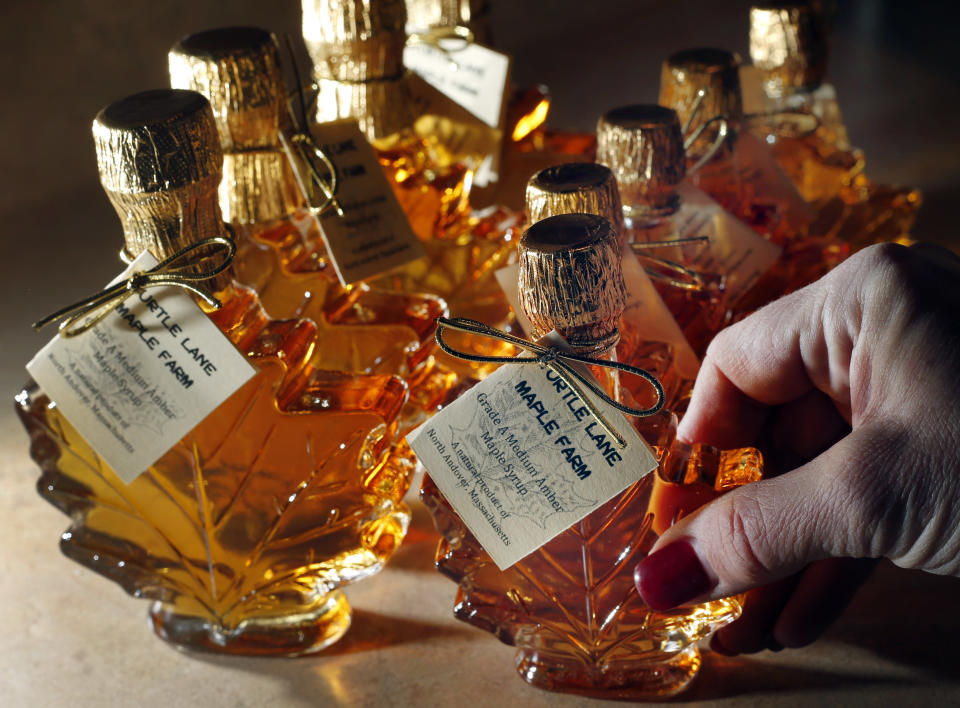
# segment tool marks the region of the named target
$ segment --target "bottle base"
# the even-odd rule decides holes
[[[149,620],[156,635],[180,649],[228,654],[295,657],[318,652],[339,640],[351,625],[351,609],[343,593],[337,591],[329,594],[320,600],[315,608],[305,612],[274,617],[260,617],[244,620],[235,629],[227,630],[202,617],[178,614],[162,602],[153,602],[149,612]]]
[[[517,653],[515,663],[517,671],[526,682],[541,689],[610,699],[625,699],[636,700],[665,698],[679,694],[689,685],[699,671],[702,662],[699,650],[694,644],[677,653],[661,660],[645,662],[641,660],[624,665],[601,668],[561,663],[539,655],[536,650],[522,650]]]

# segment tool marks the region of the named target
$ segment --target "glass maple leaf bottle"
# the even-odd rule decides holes
[[[255,289],[271,316],[311,318],[321,331],[323,346],[317,353],[319,366],[369,373],[393,373],[404,377],[411,389],[411,405],[423,411],[434,410],[451,383],[448,376],[433,374],[435,319],[446,314],[446,304],[437,296],[380,291],[364,283],[341,287],[328,256],[317,217],[307,207],[281,143],[280,131],[287,93],[280,66],[279,51],[271,33],[255,27],[231,27],[200,32],[185,37],[172,48],[169,57],[172,86],[197,91],[206,96],[213,106],[224,154],[224,176],[218,197],[226,220],[232,224],[240,242],[233,268],[239,281]]]
[[[683,335],[646,275],[629,251],[628,235],[625,228],[621,197],[613,172],[603,164],[591,163],[564,163],[541,170],[530,178],[526,191],[526,211],[531,224],[559,214],[594,214],[606,218],[613,227],[624,252],[623,271],[632,266],[634,272],[625,272],[628,308],[622,319],[615,351],[617,360],[649,371],[659,379],[664,389],[665,403],[670,408],[689,396],[699,363],[683,340]],[[628,379],[628,384],[637,383],[645,389],[647,383]]]
[[[909,242],[909,234],[921,202],[921,194],[915,189],[875,184],[864,173],[865,158],[860,151],[850,147],[833,86],[824,81],[828,62],[827,32],[820,12],[812,4],[779,2],[757,4],[750,10],[750,52],[754,67],[743,67],[748,80],[760,84],[760,90],[747,91],[754,99],[756,116],[749,123],[751,130],[769,145],[774,156],[805,199],[815,205],[820,213],[810,230],[856,249],[877,242],[887,240]],[[805,114],[815,116],[819,123],[814,130],[804,129],[796,121]]]
[[[728,134],[721,147],[692,177],[691,181],[746,224],[780,245],[786,245],[804,238],[808,226],[815,214],[781,171],[765,146],[748,131],[742,130],[743,114],[738,57],[725,49],[698,48],[676,52],[665,60],[662,67],[659,103],[677,112],[686,132],[702,130],[687,152],[688,164],[695,164],[709,151],[722,127],[719,118],[724,118]]]
[[[407,447],[396,444],[397,419],[406,396],[405,383],[396,377],[317,369],[309,362],[321,343],[311,320],[270,320],[254,292],[236,283],[228,271],[205,283],[223,305],[208,316],[256,369],[254,376],[131,483],[126,484],[82,437],[41,389],[31,383],[17,396],[18,412],[31,438],[31,454],[40,467],[39,494],[73,519],[59,544],[65,555],[121,585],[131,595],[152,600],[149,617],[157,635],[181,647],[239,654],[297,655],[316,651],[337,640],[350,624],[350,608],[338,587],[377,572],[403,539],[410,515],[402,500],[414,466]],[[208,237],[226,235],[217,198],[223,160],[213,115],[207,99],[192,91],[158,90],[136,94],[111,104],[98,115],[93,128],[101,181],[123,224],[127,255],[134,258],[147,248],[161,259]]]
[[[781,295],[787,286],[779,249],[745,226],[702,191],[683,182],[689,173],[678,113],[664,106],[637,104],[610,110],[598,120],[598,160],[613,170],[624,204],[625,236],[650,273],[653,284],[676,319],[695,352],[702,355],[713,336],[743,310],[751,310]]]
[[[759,71],[765,102],[756,119],[750,121],[751,130],[763,139],[782,168],[807,201],[820,202],[831,198],[863,171],[864,159],[860,150],[851,149],[833,88],[822,86],[827,64],[826,29],[821,17],[812,6],[799,3],[771,3],[753,6],[750,12],[750,53],[755,68]],[[804,121],[804,116],[813,116],[815,121]]]
[[[316,120],[320,123],[346,118],[355,118],[375,150],[393,188],[416,234],[424,239],[442,234],[445,228],[466,214],[474,166],[454,159],[433,136],[417,134],[415,125],[425,101],[418,93],[416,77],[403,67],[403,51],[408,39],[405,27],[407,16],[403,0],[367,0],[358,3],[345,0],[303,0],[303,34],[308,51],[314,63],[314,77],[317,89]]]
[[[402,0],[355,3],[344,0],[303,0],[303,35],[315,66],[314,71],[318,89],[316,120],[322,122],[354,117],[377,152],[382,166],[428,256],[374,281],[374,285],[404,292],[424,292],[439,295],[447,302],[452,316],[467,317],[499,326],[507,325],[512,319],[511,310],[493,273],[514,258],[521,222],[518,216],[496,210],[489,216],[469,215],[468,195],[472,177],[472,166],[442,156],[451,152],[429,142],[414,129],[420,102],[414,88],[419,79],[403,69],[403,49],[408,38],[405,31],[406,11]],[[444,358],[444,363],[466,377],[476,373],[476,367]],[[509,347],[495,345],[482,349],[483,353],[494,354],[509,351]]]
[[[437,568],[460,584],[454,614],[517,647],[515,666],[523,679],[542,688],[608,697],[645,698],[673,695],[689,684],[702,662],[695,642],[740,615],[740,599],[734,598],[668,612],[655,612],[645,605],[634,587],[633,568],[672,521],[728,489],[760,478],[760,454],[751,449],[722,452],[704,446],[688,446],[675,441],[675,415],[663,412],[636,421],[635,426],[656,452],[660,467],[506,570],[499,570],[427,477],[422,494],[443,536],[437,555]],[[609,221],[593,215],[569,214],[547,218],[528,228],[521,242],[521,290],[528,316],[541,332],[555,328],[577,353],[601,359],[611,357],[618,335],[617,322],[625,300],[619,265],[620,247]],[[613,397],[621,389],[615,375],[606,375],[600,380]]]

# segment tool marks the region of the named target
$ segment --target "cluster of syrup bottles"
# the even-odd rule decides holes
[[[557,329],[577,353],[630,363],[656,373],[664,385],[666,409],[634,425],[658,456],[658,468],[508,569],[500,571],[428,477],[421,494],[443,536],[437,554],[437,569],[458,583],[454,615],[517,647],[515,667],[523,680],[546,689],[617,698],[665,697],[682,692],[701,668],[698,640],[740,616],[742,596],[660,613],[645,605],[633,585],[633,568],[667,526],[722,492],[762,478],[762,459],[757,449],[721,450],[678,442],[674,433],[691,386],[682,345],[701,355],[719,329],[783,294],[813,281],[855,249],[882,240],[906,241],[921,199],[916,191],[872,184],[863,174],[863,156],[847,144],[833,88],[822,84],[825,52],[823,25],[816,6],[778,3],[754,6],[750,17],[753,66],[742,66],[737,55],[722,49],[700,48],[676,52],[664,60],[659,105],[625,105],[606,112],[597,123],[597,162],[558,164],[534,174],[527,184],[525,212],[529,224],[519,244],[520,300],[535,337]],[[583,272],[601,272],[608,283],[622,277],[625,300],[618,304],[607,286],[602,303],[579,290]],[[629,404],[650,405],[643,393],[605,373],[598,377],[611,396]],[[681,342],[655,323],[651,312],[665,310],[683,334]],[[598,338],[596,329],[611,320],[611,311],[620,313],[618,327]],[[564,312],[571,291],[578,294],[578,312]],[[582,311],[597,311],[598,321],[583,325]],[[745,110],[744,84],[757,105]],[[562,285],[564,272],[570,285],[567,293],[549,292]],[[649,317],[637,318],[634,308],[639,300]],[[544,271],[553,274],[548,283],[535,277]]]
[[[658,457],[658,468],[505,572],[498,570],[427,476],[420,493],[441,534],[437,568],[459,584],[454,614],[518,647],[517,670],[531,684],[550,689],[629,697],[671,696],[689,684],[702,662],[695,642],[740,615],[741,597],[660,613],[645,606],[634,589],[632,570],[669,523],[725,490],[761,478],[762,462],[756,449],[723,451],[680,443],[674,434],[696,373],[696,357],[720,328],[762,304],[813,279],[862,244],[906,238],[920,195],[869,183],[860,153],[848,145],[832,89],[823,85],[823,35],[814,7],[766,4],[751,11],[753,67],[741,67],[735,54],[711,48],[678,52],[665,60],[659,106],[627,105],[605,113],[594,136],[552,132],[543,125],[550,99],[544,89],[517,92],[508,105],[499,185],[481,195],[471,185],[481,159],[445,142],[420,115],[422,82],[402,67],[409,18],[403,0],[303,0],[304,39],[315,68],[309,121],[357,120],[427,256],[367,281],[345,285],[338,280],[323,238],[316,200],[288,156],[292,124],[279,44],[265,29],[233,28],[196,33],[178,41],[169,54],[172,88],[139,93],[108,105],[93,122],[101,181],[122,222],[127,258],[148,249],[161,259],[208,236],[230,234],[238,246],[232,268],[206,284],[224,305],[208,315],[256,368],[256,375],[132,483],[125,485],[39,388],[31,382],[16,399],[40,469],[39,492],[73,520],[60,542],[63,553],[151,602],[150,618],[157,635],[180,646],[229,653],[292,655],[316,652],[339,638],[350,625],[350,608],[338,588],[379,571],[402,541],[410,518],[403,500],[417,464],[403,436],[491,369],[439,354],[432,341],[438,315],[467,317],[507,330],[520,327],[495,273],[518,264],[522,307],[552,314],[532,324],[531,338],[558,329],[576,351],[644,367],[663,381],[666,407],[634,424]],[[601,346],[586,340],[556,303],[570,300],[532,274],[568,270],[572,251],[594,260],[625,295],[622,301],[594,303],[616,313]],[[470,24],[479,38],[486,14],[476,8],[410,0],[411,14],[437,26]],[[647,404],[645,395],[606,375],[601,383],[622,402]],[[510,346],[463,340],[457,347],[476,353],[512,353]],[[761,251],[766,258],[747,268],[738,254]],[[740,83],[754,87],[750,113]]]

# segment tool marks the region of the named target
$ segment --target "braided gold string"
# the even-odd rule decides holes
[[[512,335],[471,319],[439,317],[437,321],[436,341],[442,350],[450,355],[461,359],[480,363],[535,364],[551,368],[570,389],[574,391],[601,426],[622,448],[626,446],[626,442],[601,413],[584,391],[584,386],[606,403],[626,414],[636,417],[646,417],[657,413],[664,405],[664,392],[661,384],[654,375],[642,369],[619,362],[601,360],[566,352],[555,346],[544,346]],[[581,373],[572,366],[571,362],[614,369],[643,378],[653,387],[657,394],[657,401],[651,408],[641,409],[627,406],[612,398],[597,381]],[[534,357],[521,357],[478,355],[460,351],[450,346],[442,337],[445,328],[470,334],[497,339],[534,354]]]
[[[125,279],[79,301],[62,308],[34,323],[33,328],[38,330],[55,321],[63,319],[59,327],[60,335],[66,338],[72,337],[87,331],[101,321],[113,310],[114,306],[136,292],[155,287],[175,286],[194,292],[216,310],[222,306],[218,299],[194,283],[214,277],[228,268],[236,251],[236,245],[232,239],[220,236],[205,239],[185,247],[147,271],[137,271]],[[197,272],[187,271],[196,265],[195,252],[212,248],[224,251],[221,262],[208,270]],[[203,259],[210,258],[211,254],[205,253]]]

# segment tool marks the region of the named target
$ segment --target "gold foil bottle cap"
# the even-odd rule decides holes
[[[701,88],[705,93],[695,125],[719,115],[725,116],[734,126],[742,117],[742,100],[739,73],[739,58],[733,53],[723,49],[709,48],[695,48],[674,53],[662,64],[659,104],[674,109],[677,113],[683,126],[687,124]]]
[[[610,168],[615,176],[628,214],[631,218],[664,216],[676,212],[680,201],[676,189],[686,175],[686,159],[680,121],[676,111],[659,105],[637,104],[612,109],[599,118],[597,130],[598,144],[597,160]]]
[[[619,340],[618,322],[625,307],[626,293],[621,266],[621,248],[613,227],[607,219],[593,214],[562,214],[543,219],[528,228],[519,243],[519,272],[521,305],[535,329],[537,338],[555,328],[572,347],[581,352],[606,350]]]
[[[490,32],[489,24],[490,6],[488,0],[406,0],[407,26],[409,30],[416,31],[440,28],[466,27],[473,33],[475,41],[488,44]]]
[[[617,236],[622,239],[624,229],[621,199],[613,173],[603,164],[579,162],[562,164],[545,168],[531,177],[526,186],[525,207],[530,222],[535,223],[545,218],[561,214],[579,213],[594,214],[604,217],[614,226]]]
[[[356,120],[367,139],[373,143],[390,137],[412,127],[423,103],[413,91],[407,75],[392,79],[364,82],[347,82],[317,77],[318,90],[315,118],[319,123],[351,118]]]
[[[210,101],[220,134],[222,147],[226,151],[277,147],[280,121],[286,94],[277,48],[270,33],[262,29],[250,27],[229,27],[199,32],[184,37],[171,48],[168,57],[172,87],[197,91]]]
[[[279,51],[271,33],[262,29],[250,27],[230,27],[195,33],[180,40],[169,52],[171,83],[174,88],[192,89],[204,95],[211,103],[225,154],[219,199],[225,220],[237,224],[250,224],[278,219],[292,212],[304,201],[280,145],[279,132],[286,99],[286,88],[280,63]]]
[[[408,27],[419,29],[438,27],[468,26],[478,18],[489,13],[489,3],[485,0],[406,0],[407,20]]]
[[[305,43],[313,61],[317,78],[356,82],[399,77],[403,72],[403,51],[407,41],[405,26],[407,18],[404,0],[302,0],[302,26]]]
[[[782,96],[794,93],[812,91],[822,83],[826,72],[828,53],[825,24],[821,15],[810,3],[785,3],[759,3],[750,10],[750,56],[755,66],[762,71],[764,89],[770,96]]]
[[[139,93],[119,100],[102,109],[93,123],[93,133],[101,182],[123,223],[127,257],[134,258],[147,248],[160,260],[199,240],[223,234],[224,230],[217,199],[223,157],[212,111],[208,100],[196,92],[172,89],[162,89]]]

